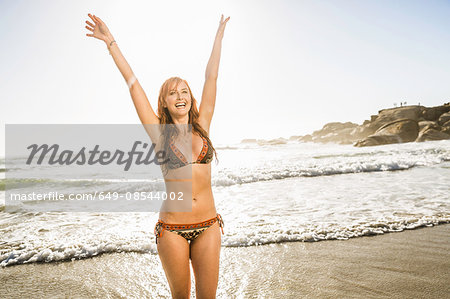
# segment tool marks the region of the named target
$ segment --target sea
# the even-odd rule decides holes
[[[433,226],[450,222],[450,140],[417,142],[357,148],[351,145],[308,143],[296,141],[281,141],[277,143],[249,142],[216,146],[218,163],[212,161],[212,186],[217,212],[222,215],[224,222],[224,233],[221,246],[239,248],[289,242],[312,242],[340,240],[397,232],[428,226]],[[30,205],[41,204],[24,202],[9,211],[5,207],[5,158],[0,158],[0,266],[7,266],[41,262],[49,263],[87,259],[101,254],[129,252],[156,255],[154,227],[158,219],[158,212],[36,212]],[[114,189],[115,181],[94,180],[77,184],[68,179],[64,184],[72,191],[84,192],[88,190],[105,189],[120,192],[153,190],[148,182],[133,182],[128,188]]]

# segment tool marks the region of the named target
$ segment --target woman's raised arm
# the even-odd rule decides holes
[[[94,23],[94,24],[86,20],[86,29],[90,30],[93,33],[85,35],[96,38],[105,42],[108,49],[115,63],[128,85],[132,99],[134,103],[137,112],[142,124],[159,124],[159,119],[152,108],[144,91],[139,82],[136,78],[131,68],[122,53],[105,23],[98,17],[94,15],[88,14]],[[154,140],[152,135],[146,127],[146,129],[153,141]]]
[[[230,17],[224,19],[223,15],[222,15],[216,35],[211,55],[206,68],[205,77],[205,81],[203,89],[201,101],[199,109],[199,122],[202,127],[209,133],[209,129],[214,110],[216,97],[216,86],[221,53],[222,41],[224,35],[224,31],[227,23]]]

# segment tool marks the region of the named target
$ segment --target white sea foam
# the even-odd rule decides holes
[[[299,241],[308,242],[349,238],[393,232],[450,222],[449,180],[450,176],[450,141],[413,143],[366,148],[354,148],[350,146],[324,145],[293,143],[262,146],[247,144],[219,150],[220,165],[213,165],[213,189],[217,210],[223,217],[225,223],[223,241],[223,246],[235,247]],[[158,217],[158,213],[30,213],[25,206],[18,206],[15,213],[7,213],[0,210],[0,262],[2,266],[34,262],[50,262],[86,258],[108,252],[125,252],[156,253],[153,230]],[[61,182],[70,190],[92,191],[97,188],[121,192],[152,189],[152,184],[145,181],[124,182],[107,180]]]

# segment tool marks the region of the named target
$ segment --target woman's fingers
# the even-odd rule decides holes
[[[231,17],[227,17],[224,21],[223,13],[221,16],[220,26],[219,24],[219,26],[216,34],[216,38],[223,38],[224,33],[225,29],[227,23],[230,18]]]
[[[102,24],[104,22],[99,18],[101,17],[98,17],[94,15],[94,16],[98,21],[98,22]]]
[[[93,17],[94,17],[98,24],[102,24],[102,22],[99,17],[98,17],[94,15]]]
[[[88,21],[86,21],[87,24],[92,27],[95,27],[95,25]]]
[[[227,18],[221,23],[226,24],[227,23],[230,18],[230,17]]]
[[[219,28],[220,31],[223,31],[225,28],[227,23],[230,18],[229,16],[228,18],[227,18],[223,21],[221,21]]]
[[[226,24],[230,18],[231,17],[227,17],[224,21],[223,13],[221,16],[220,24],[221,26]]]
[[[93,22],[97,24],[99,22],[94,18],[96,17],[90,14],[87,15],[93,20]]]
[[[92,14],[88,13],[89,18],[94,22],[94,24],[88,21],[86,21],[86,24],[89,25],[84,27],[93,33],[87,33],[86,36],[98,38],[100,39],[100,38],[97,33],[95,34],[94,33],[95,29],[101,27],[103,23],[101,19]],[[97,37],[96,35],[97,34]]]

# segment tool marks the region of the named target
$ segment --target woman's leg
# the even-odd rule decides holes
[[[215,298],[218,283],[219,271],[219,264],[221,244],[221,233],[219,223],[215,221],[215,223],[194,240],[190,244],[192,266],[195,275],[196,297],[198,299],[209,298]]]
[[[190,294],[191,281],[190,280],[189,249],[189,244],[186,239],[172,232],[165,230],[160,238],[159,236],[157,246],[160,259],[168,281],[173,298],[189,298]]]

